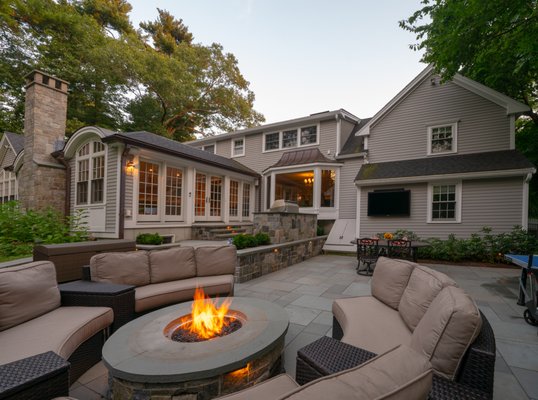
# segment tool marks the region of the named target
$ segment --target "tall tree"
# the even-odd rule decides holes
[[[538,0],[487,0],[422,0],[423,6],[407,19],[400,21],[400,27],[416,34],[417,42],[409,47],[415,50],[424,50],[422,61],[433,64],[436,71],[442,75],[444,79],[450,79],[457,72],[497,90],[528,105],[531,110],[518,119],[516,135],[516,147],[538,166]],[[534,176],[530,185],[530,201],[529,214],[538,218],[538,177]]]

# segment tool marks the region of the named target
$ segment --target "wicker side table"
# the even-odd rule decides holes
[[[54,352],[51,351],[6,364],[0,366],[0,399],[18,400],[39,399],[48,399],[63,396],[67,396],[69,392],[69,381],[68,372],[70,364]]]
[[[62,296],[61,297],[62,306],[92,306],[109,307],[113,309],[114,315],[114,321],[111,327],[112,332],[133,319],[135,314],[135,287],[131,285],[104,283],[80,280],[58,285]]]
[[[324,376],[357,366],[376,356],[376,354],[368,351],[339,341],[330,337],[324,336],[299,350],[297,355],[296,376],[296,381],[301,385]]]

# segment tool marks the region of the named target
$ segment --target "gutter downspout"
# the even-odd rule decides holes
[[[127,158],[131,149],[130,145],[126,145],[121,155],[120,168],[121,168],[120,179],[119,204],[119,211],[118,216],[119,220],[118,227],[118,239],[124,239],[125,213],[125,198],[126,176],[126,167]]]
[[[70,210],[71,188],[71,167],[69,162],[65,159],[65,155],[62,150],[62,152],[57,152],[56,154],[52,154],[54,158],[58,160],[65,168],[66,170],[65,183],[66,187],[65,191],[66,193],[66,197],[64,203],[64,213],[66,217],[70,216]]]

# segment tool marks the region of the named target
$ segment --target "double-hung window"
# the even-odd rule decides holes
[[[430,184],[428,187],[429,198],[428,211],[428,221],[433,223],[438,222],[451,222],[456,223],[461,222],[461,183],[451,183],[447,184]]]
[[[105,174],[105,146],[102,142],[96,141],[84,144],[78,151],[76,157],[76,205],[101,204],[104,202]]]
[[[428,127],[428,155],[432,155],[448,153],[455,153],[457,150],[457,123],[452,124],[435,126]]]
[[[215,146],[216,148],[216,144],[210,144],[202,146],[202,150],[206,151],[210,153],[215,154],[216,151]]]
[[[239,138],[241,139],[233,139],[232,142],[232,155],[233,157],[244,156],[245,152],[245,142],[244,138]]]
[[[315,125],[298,128],[285,130],[278,132],[272,132],[264,134],[264,145],[263,150],[264,152],[276,150],[295,148],[305,146],[314,145],[318,143],[318,125]]]

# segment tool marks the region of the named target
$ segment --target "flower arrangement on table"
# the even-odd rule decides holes
[[[387,240],[391,240],[395,237],[394,236],[393,234],[389,232],[385,232],[383,235],[383,238]]]

